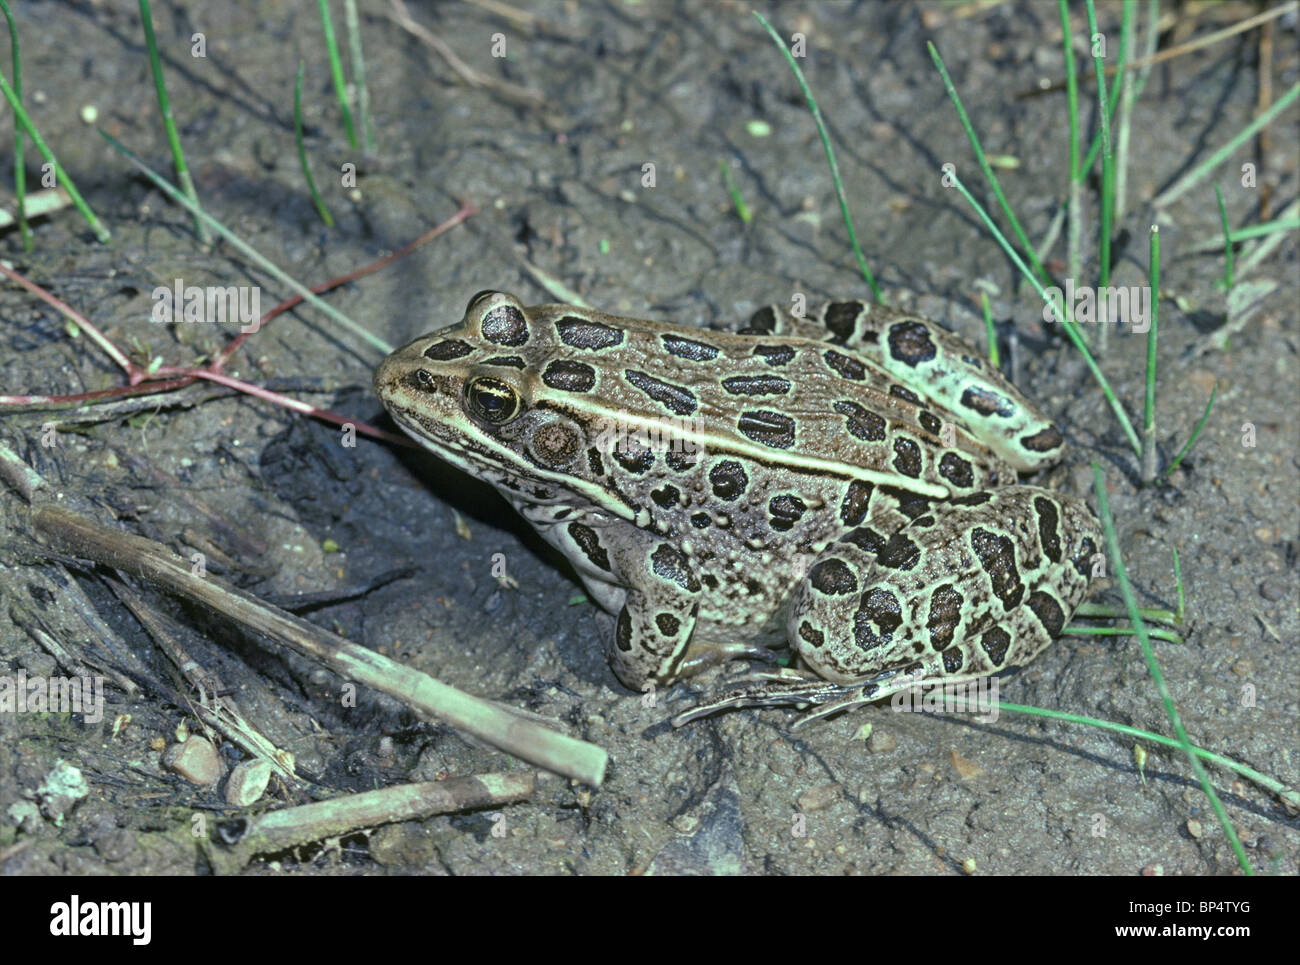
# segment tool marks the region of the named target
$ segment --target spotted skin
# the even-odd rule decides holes
[[[989,448],[1020,472],[1033,472],[1058,462],[1064,448],[1064,436],[1010,382],[980,359],[977,352],[959,337],[917,316],[861,300],[831,301],[803,318],[796,318],[780,306],[766,306],[757,313],[770,334],[787,333],[849,346],[872,362],[941,411],[950,413],[962,424],[977,433]],[[845,368],[857,369],[828,349],[827,363],[847,379]]]
[[[930,513],[904,523],[890,537],[887,549],[876,554],[846,539],[835,542],[822,553],[799,590],[789,618],[789,634],[806,664],[825,679],[847,684],[913,664],[918,658],[926,676],[951,675],[953,642],[978,640],[959,667],[963,674],[984,674],[1027,663],[1052,641],[1087,591],[1089,581],[1070,564],[1074,558],[1091,559],[1101,546],[1101,529],[1082,500],[1028,486],[1009,486],[994,491],[975,507],[938,502]],[[819,641],[815,647],[807,642],[809,632]]]
[[[713,653],[732,655],[754,645],[789,644],[800,656],[801,698],[852,686],[875,698],[889,692],[881,677],[910,670],[963,678],[1028,661],[1060,630],[1086,591],[1100,540],[1092,514],[1076,499],[1018,483],[1016,469],[1039,468],[1059,459],[1062,443],[1057,429],[964,342],[922,319],[852,300],[835,301],[798,320],[775,306],[762,309],[737,333],[701,330],[557,305],[526,307],[508,293],[486,291],[474,296],[461,322],[415,340],[389,357],[375,373],[376,390],[400,427],[452,464],[497,487],[523,517],[570,561],[594,602],[613,617],[609,661],[618,678],[633,689],[672,682]]]

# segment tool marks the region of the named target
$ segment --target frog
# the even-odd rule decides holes
[[[1094,586],[1103,538],[1097,520],[1082,498],[1020,481],[1060,462],[1066,447],[1062,431],[966,340],[920,315],[855,298],[831,299],[802,313],[767,304],[731,330],[615,315],[562,303],[527,306],[509,292],[488,289],[471,297],[462,318],[394,350],[374,371],[374,388],[396,425],[441,459],[491,486],[571,564],[591,600],[608,615],[608,659],[617,680],[637,692],[667,686],[719,663],[791,653],[791,666],[754,672],[721,695],[673,718],[678,726],[725,708],[787,706],[817,708],[808,719],[882,699],[922,679],[964,682],[1026,664],[1050,644]]]

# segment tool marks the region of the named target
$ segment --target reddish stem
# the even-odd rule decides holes
[[[463,202],[459,210],[446,220],[430,229],[405,246],[370,264],[338,277],[326,281],[309,289],[314,294],[319,294],[374,272],[403,257],[422,245],[462,222],[478,210],[472,206]],[[249,335],[254,334],[276,316],[296,306],[304,300],[301,295],[294,295],[274,307],[262,316],[255,328],[248,332],[242,332],[217,353],[207,369],[218,373],[225,363]]]
[[[69,305],[0,262],[0,272],[50,305],[76,324],[115,362],[126,371],[129,385],[69,395],[0,396],[0,405],[49,404],[70,404],[167,392],[188,386],[200,379],[221,384],[299,413],[338,425],[352,425],[362,434],[402,446],[416,447],[407,437],[387,432],[360,421],[309,405],[300,401],[223,374],[221,369],[248,336],[258,331],[274,317],[296,306],[304,299],[296,295],[279,304],[263,315],[256,327],[233,338],[202,368],[183,366],[165,366],[150,372],[133,363],[92,323]],[[370,264],[311,288],[314,294],[325,292],[383,268],[465,220],[478,210],[471,205],[463,202],[457,212],[401,248]]]

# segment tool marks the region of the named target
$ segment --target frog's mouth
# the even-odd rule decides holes
[[[525,461],[508,446],[486,444],[465,436],[434,418],[422,415],[408,403],[390,392],[379,391],[380,397],[397,425],[423,447],[454,467],[497,488],[512,502],[539,505],[589,503],[630,520],[636,520],[636,511],[630,506],[611,502],[607,493],[598,486],[580,478],[555,472]],[[376,385],[378,391],[380,383],[377,372]]]

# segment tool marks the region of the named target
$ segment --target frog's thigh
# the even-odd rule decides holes
[[[968,552],[970,526],[955,521],[966,513],[963,507],[949,503],[935,508],[931,514],[899,529],[874,553],[845,540],[834,543],[817,557],[796,594],[787,628],[790,643],[819,675],[842,684],[863,681],[891,668],[920,669],[926,677],[976,676],[1026,663],[1051,643],[1083,592],[1056,586],[1033,555],[1017,549],[1010,538],[996,532]],[[1012,487],[995,495],[982,520],[1015,515],[1010,495],[1032,498],[1036,492],[1028,487]]]
[[[797,591],[787,626],[789,643],[818,675],[838,683],[853,683],[892,667],[912,662],[924,653],[924,644],[915,651],[901,629],[904,603],[899,592],[890,584],[888,573],[882,574],[873,554],[850,542],[836,542],[818,555]]]
[[[617,582],[627,588],[623,602],[616,612],[614,635],[610,653],[611,667],[622,683],[639,690],[647,680],[669,681],[676,676],[694,628],[701,597],[701,586],[687,557],[670,543],[644,532],[637,532],[620,541],[617,548],[611,547],[610,558]]]

